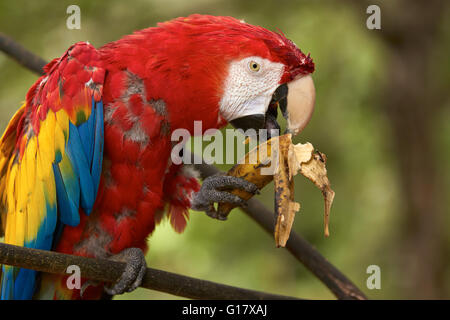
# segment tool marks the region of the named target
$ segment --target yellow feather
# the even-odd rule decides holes
[[[69,117],[67,113],[62,109],[56,113],[56,119],[59,126],[65,138],[65,143],[67,143],[69,135]]]
[[[10,211],[9,213],[8,211],[8,217],[6,225],[5,236],[5,243],[13,244],[15,243],[14,238],[15,232],[14,234],[15,226],[15,213]]]
[[[15,239],[15,245],[22,246],[24,245],[25,233],[27,229],[27,225],[24,212],[16,212],[15,217],[15,235],[14,233]]]
[[[39,152],[41,159],[44,164],[50,164],[54,161],[55,147],[55,141],[54,137],[55,125],[56,122],[54,113],[50,111],[47,115],[46,120],[42,121],[38,137],[38,144]],[[41,177],[46,177],[50,175],[51,166],[47,165],[42,167],[43,171],[39,173],[43,176]]]
[[[64,136],[62,130],[56,129],[55,132],[55,152],[59,151],[62,157],[64,155],[65,151],[65,145]]]
[[[11,171],[11,168],[13,160],[11,159],[10,159],[7,170],[6,171],[6,175],[4,178],[5,189],[3,194],[2,195],[2,202],[5,207],[6,205],[6,210],[8,213],[8,206],[9,208],[8,201],[9,201],[8,194],[9,194],[8,189],[8,184],[10,180],[9,179]]]
[[[45,201],[44,197],[43,186],[43,179],[39,172],[43,170],[42,167],[42,162],[39,153],[37,153],[36,158],[36,172],[37,170],[35,185],[35,191],[32,197],[32,198],[31,202],[35,203],[43,201]],[[44,213],[43,212],[40,216],[40,220],[46,214]],[[40,204],[36,204],[37,208],[42,206]]]
[[[36,172],[37,170],[35,189],[35,193],[33,197],[33,209],[40,213],[38,217],[39,222],[39,226],[42,224],[47,214],[46,209],[47,201],[50,207],[56,207],[56,187],[54,179],[54,175],[52,165],[52,163],[43,161],[42,157],[40,152],[38,152],[36,158]],[[40,172],[48,172],[45,176],[40,174]]]
[[[74,172],[73,166],[68,156],[64,154],[63,155],[62,160],[59,164],[61,174],[64,180],[68,179],[66,178],[74,177],[75,173]]]
[[[16,210],[16,203],[15,194],[16,196],[15,189],[15,185],[17,170],[17,164],[13,164],[15,165],[12,165],[8,175],[7,182],[8,183],[7,190],[7,199],[8,211],[11,212],[15,212]],[[11,163],[13,160],[12,158]]]
[[[56,194],[56,186],[55,181],[53,175],[48,179],[49,180],[44,181],[43,185],[44,189],[43,189],[46,196],[46,200],[51,207],[56,207],[57,203]]]
[[[33,194],[34,201],[32,201],[33,205],[33,210],[37,210],[34,212],[38,212],[40,213],[39,218],[39,223],[41,223],[44,219],[46,215],[46,204],[44,192],[44,186],[42,181],[36,181],[35,193]]]
[[[37,145],[37,141],[36,136],[32,136],[29,141],[28,144],[26,152],[27,156],[25,161],[25,157],[21,162],[25,165],[27,174],[29,191],[31,192],[33,191],[36,178],[35,179],[36,171],[36,161]]]
[[[35,202],[30,201],[27,205],[27,207],[25,211],[26,212],[27,230],[27,234],[25,240],[28,242],[35,242],[39,228],[41,224],[40,216],[42,212],[42,208],[37,207]]]
[[[51,168],[51,163],[42,161],[40,147],[36,155],[36,174],[37,178],[41,180],[45,179],[45,177],[49,175],[49,172]]]
[[[24,212],[26,207],[26,205],[28,198],[28,191],[29,193],[28,185],[28,181],[26,169],[22,162],[16,166],[18,167],[17,174],[15,184],[15,193],[17,201],[16,204],[16,211],[19,212]]]
[[[2,201],[0,201],[4,204],[5,203],[4,199],[5,199],[4,195],[5,193],[6,183],[7,169],[8,168],[4,169],[9,159],[3,156],[0,156],[0,173],[4,172],[4,176],[0,176],[0,193]]]
[[[27,204],[26,210],[27,228],[27,234],[26,241],[30,242],[34,242],[36,240],[38,231],[46,214],[45,209],[45,202],[44,195],[42,189],[42,183],[40,179],[35,175],[34,187],[31,194],[30,193],[30,198]]]
[[[22,246],[27,242],[35,241],[40,227],[44,222],[46,215],[47,201],[49,206],[56,207],[56,189],[52,165],[55,159],[55,150],[60,150],[62,159],[61,167],[66,167],[65,172],[69,174],[73,169],[69,160],[64,152],[68,138],[69,126],[69,118],[66,112],[62,110],[56,114],[49,110],[45,120],[41,124],[38,136],[31,136],[20,161],[15,161],[15,157],[11,151],[6,154],[0,153],[0,175],[0,184],[1,200],[5,207],[1,217],[6,217],[5,230],[5,242]],[[5,143],[9,143],[16,138],[0,142],[1,151],[6,148]]]

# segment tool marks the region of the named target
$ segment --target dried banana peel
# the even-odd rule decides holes
[[[254,183],[260,190],[273,180],[273,174],[270,174],[270,170],[272,154],[272,144],[283,144],[290,143],[290,136],[286,135],[285,135],[271,139],[261,144],[247,153],[243,159],[242,159],[227,172],[227,175],[243,178],[248,181]],[[236,206],[229,203],[219,203],[217,211],[219,215],[226,217],[232,209],[236,207]],[[254,195],[252,194],[240,189],[235,189],[230,192],[246,200],[250,199]],[[278,148],[275,146],[274,151]]]
[[[299,162],[299,156],[303,154],[304,151],[297,145],[292,145],[292,149],[295,156],[290,158],[291,177],[292,176],[296,175],[299,169],[301,174],[313,182],[322,192],[324,199],[325,206],[324,213],[324,233],[327,238],[329,235],[329,219],[331,207],[334,199],[335,193],[331,188],[329,180],[327,176],[326,163],[326,155],[318,151],[315,151],[309,161],[305,161]],[[300,167],[296,167],[299,163]]]
[[[329,218],[331,205],[335,194],[330,186],[325,165],[326,161],[326,156],[318,151],[314,152],[314,148],[311,143],[293,145],[291,139],[291,134],[287,134],[273,138],[251,150],[241,161],[230,169],[227,175],[243,178],[257,185],[260,190],[273,179],[275,190],[275,229],[274,234],[276,245],[284,247],[289,237],[296,212],[300,210],[300,204],[294,201],[294,184],[293,177],[299,172],[313,182],[322,192],[325,201],[324,224],[324,230],[325,236],[329,237]],[[220,215],[227,216],[234,207],[227,203],[220,203],[217,210]],[[253,195],[242,190],[235,189],[231,192],[247,200]],[[251,159],[257,162],[252,164]]]
[[[274,234],[276,244],[278,247],[282,246],[284,247],[289,237],[296,212],[300,210],[300,204],[294,201],[294,181],[292,178],[291,173],[289,168],[290,160],[288,156],[290,147],[292,145],[290,133],[285,140],[279,142],[279,148],[278,167],[273,177],[274,181],[275,197],[275,214],[276,220]]]

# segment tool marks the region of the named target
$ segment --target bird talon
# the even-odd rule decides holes
[[[130,292],[134,290],[139,287],[142,282],[147,267],[144,254],[141,249],[137,248],[129,248],[124,250],[118,254],[111,257],[110,260],[124,262],[126,262],[126,266],[121,276],[115,283],[110,286],[105,286],[104,289],[109,295],[115,295],[122,294],[126,292]]]
[[[245,208],[247,207],[247,202],[238,196],[224,190],[232,188],[234,189],[238,188],[254,194],[258,194],[260,193],[256,185],[241,178],[230,176],[216,175],[208,177],[204,180],[200,191],[195,194],[192,203],[192,209],[200,211],[205,211],[208,216],[215,219],[222,220],[227,220],[226,216],[220,216],[216,211],[214,207],[214,203],[228,203]]]

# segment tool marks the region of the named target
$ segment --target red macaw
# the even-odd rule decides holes
[[[203,130],[222,127],[229,122],[239,128],[278,128],[274,106],[280,101],[289,101],[288,85],[302,79],[309,79],[315,64],[283,35],[228,17],[193,15],[186,18],[178,18],[135,33],[97,49],[88,43],[78,43],[69,48],[63,56],[52,61],[44,69],[45,73],[29,90],[24,104],[13,117],[0,141],[1,230],[5,243],[90,257],[117,259],[127,262],[127,267],[121,278],[110,287],[104,284],[83,286],[84,291],[68,288],[64,277],[4,265],[2,269],[1,299],[95,299],[134,290],[141,282],[146,266],[144,255],[147,237],[152,233],[167,203],[167,214],[175,231],[182,232],[186,225],[189,208],[205,211],[218,219],[211,204],[218,201],[242,204],[243,200],[223,190],[226,185],[257,193],[256,186],[242,179],[219,176],[210,177],[200,186],[193,171],[182,165],[172,164],[170,156],[172,147],[171,132],[182,127],[193,133],[194,121],[201,121]],[[304,122],[309,120],[313,102],[304,104]],[[310,89],[305,94],[314,95]]]

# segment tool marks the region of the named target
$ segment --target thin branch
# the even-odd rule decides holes
[[[37,74],[42,75],[43,73],[43,68],[46,63],[46,61],[29,51],[21,45],[9,37],[4,34],[0,32],[0,51],[4,52],[23,66]]]
[[[68,275],[66,272],[68,266],[73,265],[80,267],[82,277],[85,278],[105,282],[115,282],[122,274],[126,264],[125,263],[103,259],[96,259],[59,253],[51,251],[33,249],[1,243],[0,244],[0,263],[18,267],[31,269],[43,272],[64,275]],[[248,299],[252,300],[283,299],[298,299],[293,297],[272,294],[239,288],[184,276],[151,268],[147,268],[141,287],[191,299],[234,300]]]
[[[317,250],[297,233],[292,231],[289,240],[286,245],[287,250],[298,259],[308,269],[328,287],[338,299],[367,299],[365,295],[344,275],[321,255]],[[5,52],[12,58],[20,62],[25,60],[32,55],[28,63],[20,63],[28,68],[41,75],[43,72],[35,70],[42,70],[42,59],[15,43],[12,39],[8,38],[8,41],[2,40],[4,35],[0,33],[0,50]],[[273,235],[273,212],[264,207],[262,203],[255,199],[251,199],[248,203],[248,207],[242,210],[265,230]],[[216,167],[203,163],[195,166],[201,173],[203,178],[220,172]],[[9,44],[17,50],[11,50],[3,48],[2,43]]]

